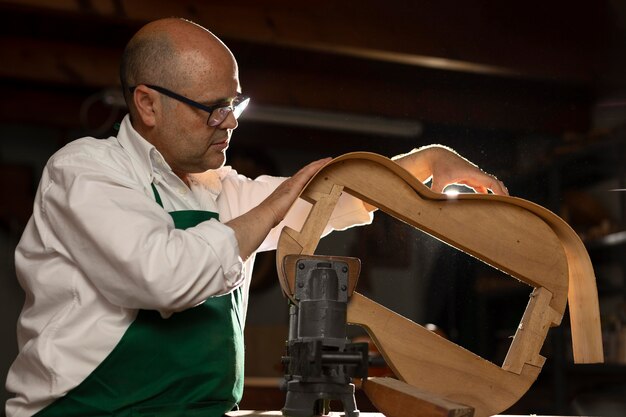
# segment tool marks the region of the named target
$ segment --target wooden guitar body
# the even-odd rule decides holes
[[[574,358],[577,363],[603,362],[603,355],[596,284],[592,266],[584,246],[574,231],[560,218],[545,208],[519,198],[476,194],[463,194],[453,197],[433,192],[401,167],[387,158],[372,153],[351,153],[332,160],[314,176],[301,193],[301,197],[314,205],[300,232],[287,228],[282,231],[277,250],[277,268],[282,289],[293,301],[294,287],[291,271],[285,271],[294,264],[285,260],[288,255],[312,255],[341,193],[348,193],[482,261],[534,287],[528,304],[503,365],[498,366],[433,333],[356,292],[353,293],[348,305],[348,322],[364,326],[391,368],[404,383],[445,400],[474,407],[476,417],[488,416],[502,412],[515,403],[529,388],[540,372],[545,360],[539,353],[550,327],[559,325],[569,301]],[[364,390],[373,397],[384,390],[368,389],[366,381]],[[385,404],[384,398],[372,398],[374,404]]]

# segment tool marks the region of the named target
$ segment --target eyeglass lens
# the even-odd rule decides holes
[[[211,112],[207,121],[207,124],[211,126],[217,126],[224,122],[224,121],[228,116],[232,109],[229,105],[228,107],[223,107],[215,109]]]
[[[241,102],[237,103],[230,106],[226,106],[218,108],[211,112],[207,121],[207,124],[211,126],[217,126],[224,122],[228,116],[231,111],[237,120],[241,114],[245,109],[249,103],[249,99],[246,99]]]

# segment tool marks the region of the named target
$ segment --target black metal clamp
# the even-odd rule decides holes
[[[368,343],[349,343],[346,337],[349,264],[336,257],[308,256],[296,262],[295,299],[298,304],[290,304],[289,336],[286,345],[287,355],[282,358],[286,373],[281,389],[287,391],[285,405],[282,412],[285,417],[309,417],[329,413],[330,400],[341,400],[346,417],[359,417],[354,396],[355,388],[351,378],[366,378],[368,371]]]

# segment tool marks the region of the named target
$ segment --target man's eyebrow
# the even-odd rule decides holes
[[[235,95],[230,97],[221,98],[213,100],[204,100],[199,103],[204,104],[208,106],[221,104],[230,103],[239,95],[241,94],[241,91],[237,91]]]

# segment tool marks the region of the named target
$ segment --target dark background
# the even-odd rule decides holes
[[[24,298],[13,271],[13,250],[32,211],[32,201],[42,168],[53,151],[81,136],[105,137],[115,133],[114,125],[125,115],[117,78],[120,53],[131,35],[147,21],[168,16],[185,17],[205,26],[222,38],[238,59],[242,88],[253,100],[234,135],[228,161],[241,172],[252,177],[262,173],[289,175],[310,159],[368,150],[389,156],[432,143],[446,144],[504,181],[512,194],[542,204],[567,220],[587,244],[598,279],[607,365],[572,365],[567,324],[551,331],[544,348],[548,361],[537,383],[509,413],[624,415],[626,368],[625,252],[626,192],[609,191],[626,188],[626,3],[620,0],[503,2],[494,0],[455,1],[378,1],[308,2],[243,0],[227,3],[196,0],[177,1],[71,0],[0,1],[0,214],[0,377],[2,381],[16,353],[15,323]],[[359,288],[369,296],[419,323],[435,323],[450,339],[500,365],[528,299],[529,289],[463,254],[380,214],[373,226],[337,234],[323,242],[320,251],[361,257],[364,267]],[[288,312],[276,281],[272,253],[258,258],[247,326],[247,385],[243,407],[279,409],[283,400],[276,387]]]

